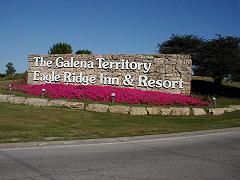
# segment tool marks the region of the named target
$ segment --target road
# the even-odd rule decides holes
[[[240,128],[222,130],[211,132],[203,132],[157,136],[149,136],[145,137],[128,139],[124,141],[109,141],[75,144],[68,144],[21,147],[0,147],[0,179],[4,180],[13,179],[39,179],[43,180],[54,179],[58,180],[85,179],[132,179],[192,179],[214,179],[218,180],[225,179],[240,179]]]

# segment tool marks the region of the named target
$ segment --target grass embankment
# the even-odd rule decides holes
[[[221,84],[226,86],[240,88],[240,82],[233,81],[223,80]],[[200,76],[193,76],[192,78],[193,82],[195,80],[199,80],[203,81],[212,82],[212,83],[214,82],[214,78],[210,77]]]
[[[202,130],[221,128],[240,127],[240,111],[233,112],[218,116],[204,116],[198,117],[190,116],[184,117],[162,116],[135,116],[105,113],[97,113],[86,111],[74,110],[59,108],[43,107],[45,108],[20,105],[16,105],[5,103],[0,103],[0,143],[12,142],[58,140],[80,139],[128,136],[154,134],[180,132]],[[240,100],[239,96],[232,96],[238,92],[239,92],[238,83],[234,83],[234,87],[229,85],[224,85],[219,94],[214,95],[217,96],[217,107],[226,106],[230,104],[240,104]],[[214,94],[209,94],[209,93],[213,86],[211,81],[205,79],[199,80],[199,79],[192,82],[195,93],[200,96],[211,96]],[[0,79],[0,93],[5,94],[13,94],[19,96],[26,96],[25,94],[13,91],[10,92],[6,86],[13,81],[9,80],[1,81]],[[201,86],[203,91],[199,92],[197,88]]]
[[[240,82],[229,81],[223,80],[221,84],[222,85],[218,85],[214,84],[214,79],[210,77],[205,77],[193,76],[191,85],[191,89],[192,95],[196,97],[200,97],[202,99],[211,99],[212,97],[216,97],[217,101],[217,107],[225,107],[231,104],[240,104]]]
[[[139,116],[123,115],[107,113],[97,113],[86,111],[63,109],[65,108],[58,108],[44,107],[44,108],[21,105],[16,105],[5,103],[0,103],[0,143],[13,142],[33,141],[54,140],[85,139],[90,138],[100,138],[113,137],[128,136],[167,133],[180,132],[201,130],[221,128],[238,127],[240,126],[240,112],[238,111],[218,116],[207,116],[197,117],[191,116],[187,117],[159,116]]]

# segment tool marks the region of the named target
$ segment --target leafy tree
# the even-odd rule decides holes
[[[47,52],[50,54],[70,54],[72,53],[72,49],[71,45],[63,42],[61,42],[59,43],[54,44],[52,45],[54,46],[50,47],[50,51]]]
[[[240,81],[240,37],[228,36],[223,37],[220,35],[218,35],[214,38],[210,40],[206,40],[193,35],[173,35],[170,39],[166,41],[161,44],[158,44],[158,52],[165,54],[190,54],[192,57],[193,67],[195,75],[204,76],[210,76],[215,78],[215,83],[219,84],[223,78],[227,78]]]
[[[10,62],[6,64],[6,73],[7,77],[9,75],[14,75],[16,73],[16,69],[14,67],[12,62]]]
[[[5,74],[0,73],[0,78],[5,76]]]
[[[199,51],[205,42],[204,39],[194,35],[184,35],[172,34],[172,35],[169,40],[165,41],[161,44],[157,43],[158,51],[159,53],[168,54],[189,54],[193,57],[192,58],[193,65],[197,65],[199,62],[198,56],[197,56]]]
[[[198,65],[195,71],[196,76],[197,75],[202,75],[211,76],[215,78],[215,83],[220,83],[223,78],[227,78],[235,80],[240,80],[239,76],[240,72],[240,38],[238,37],[228,36],[222,37],[221,35],[217,35],[216,37],[209,41],[207,41],[198,53],[198,57],[201,61]]]
[[[76,54],[92,54],[92,51],[91,51],[87,49],[84,49],[76,51]]]

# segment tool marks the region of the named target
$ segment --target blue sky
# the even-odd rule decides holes
[[[240,36],[240,4],[239,0],[64,0],[0,0],[0,73],[5,73],[5,64],[12,61],[18,72],[23,72],[28,69],[27,58],[29,54],[46,54],[53,43],[64,42],[71,44],[74,51],[81,49],[90,49],[96,54],[127,53],[155,53],[157,43],[160,43],[168,39],[172,33],[185,34],[193,34],[208,38],[213,38],[215,34]]]

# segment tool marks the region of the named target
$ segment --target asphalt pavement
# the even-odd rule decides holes
[[[224,130],[184,133],[169,135],[152,136],[129,138],[92,141],[84,141],[80,143],[57,144],[53,143],[40,146],[31,144],[11,146],[8,145],[0,147],[0,179],[4,180],[17,179],[17,180],[36,179],[46,180],[51,179],[61,180],[82,179],[101,179],[105,180],[110,179],[176,179],[195,179],[211,179],[222,180],[240,179],[240,128],[234,128]]]

